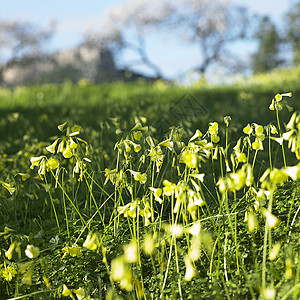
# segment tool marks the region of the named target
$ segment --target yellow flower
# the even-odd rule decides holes
[[[78,300],[82,300],[86,298],[86,293],[84,289],[83,288],[79,288],[75,290],[71,290],[75,293],[73,294],[76,294]]]
[[[270,128],[271,135],[272,134],[277,134],[278,133],[277,128],[273,125],[271,123]]]
[[[172,183],[165,179],[163,182],[164,186],[163,191],[164,195],[169,196],[170,196],[174,193],[176,189],[176,185]]]
[[[247,126],[243,128],[243,132],[248,135],[250,135],[251,134],[253,130],[251,125],[249,123]]]
[[[290,129],[294,129],[294,125],[296,120],[297,114],[298,113],[294,112],[291,117],[290,120],[286,126],[286,128]]]
[[[32,245],[27,245],[27,247],[25,251],[26,256],[32,259],[37,257],[39,256],[40,252],[39,248]]]
[[[148,126],[145,126],[143,127],[140,121],[137,121],[135,125],[131,130],[132,131],[138,130],[143,131],[148,131]]]
[[[269,227],[271,228],[275,228],[280,222],[278,218],[272,214],[266,209],[263,209],[262,212],[266,219],[266,221]]]
[[[78,125],[74,125],[71,129],[71,133],[69,135],[70,137],[75,136],[79,134],[80,134],[81,127]]]
[[[160,188],[156,188],[150,187],[148,188],[152,191],[156,201],[158,201],[161,205],[163,202],[164,201],[160,198],[162,194],[162,189]]]
[[[287,279],[291,279],[293,275],[293,269],[292,271],[293,264],[292,259],[289,257],[285,259],[285,268],[286,266],[285,274],[287,278]]]
[[[145,237],[143,245],[143,251],[146,255],[151,256],[153,253],[155,249],[155,237],[151,235],[147,234]]]
[[[133,135],[134,135],[135,140],[140,141],[142,137],[142,132],[140,131],[135,131]]]
[[[46,164],[45,160],[42,160],[40,164],[39,171],[38,169],[38,174],[41,176],[46,174]]]
[[[263,145],[262,141],[258,138],[257,139],[256,137],[255,142],[252,143],[252,148],[255,150],[263,150]]]
[[[54,158],[50,158],[50,160],[49,158],[46,165],[48,166],[46,167],[52,170],[57,169],[59,166],[59,162],[58,160]]]
[[[34,167],[39,165],[42,159],[44,159],[44,156],[40,156],[38,157],[31,157],[30,161],[31,163],[30,169],[33,169]]]
[[[183,227],[179,225],[174,224],[174,225],[167,224],[166,223],[165,228],[166,233],[173,235],[177,238],[181,237],[184,232]]]
[[[264,130],[262,125],[257,125],[259,124],[254,123],[255,131],[255,135],[262,135]]]
[[[220,138],[218,135],[218,123],[216,122],[211,122],[210,124],[209,122],[209,127],[208,132],[209,132],[211,136],[212,142],[216,143],[219,142]]]
[[[283,137],[271,137],[271,139],[275,141],[281,145],[283,144],[283,139],[284,141]]]
[[[10,260],[12,259],[12,255],[14,250],[16,246],[16,245],[14,241],[10,246],[8,250],[5,252],[5,256]]]
[[[285,182],[288,178],[288,177],[287,173],[281,170],[274,168],[270,173],[269,178],[270,176],[270,181],[274,184],[281,184]]]
[[[134,151],[137,152],[139,152],[141,149],[141,145],[134,143],[131,141],[131,145],[134,147]]]
[[[212,138],[212,142],[217,143],[219,142],[220,138],[220,137],[216,135],[212,135],[211,138]]]
[[[280,250],[281,246],[281,244],[280,243],[276,243],[272,248],[270,252],[269,253],[269,259],[271,260],[275,260]]]
[[[245,185],[246,181],[246,174],[244,170],[244,168],[242,168],[235,173],[231,173],[230,176],[233,181],[235,186],[235,190],[239,190]]]
[[[200,173],[196,174],[190,174],[190,176],[197,179],[201,182],[205,181],[204,180],[205,173]]]
[[[128,291],[130,291],[133,289],[132,280],[132,274],[125,262],[123,257],[118,257],[114,259],[113,260],[111,264],[111,274],[112,280],[117,281],[121,284],[120,285],[121,289]]]
[[[247,160],[245,153],[241,152],[235,152],[236,157],[238,162],[242,162],[245,163]]]
[[[194,135],[191,137],[189,141],[191,142],[192,141],[198,138],[198,137],[202,137],[203,134],[202,134],[200,130],[197,129]]]
[[[136,218],[136,212],[138,204],[138,202],[136,201],[132,201],[134,202],[131,202],[129,207],[128,210],[124,213],[124,217],[127,217],[127,215],[132,218]]]
[[[79,161],[76,161],[76,163],[73,169],[74,174],[75,173],[79,173],[80,171]]]
[[[132,203],[129,203],[124,206],[119,206],[117,207],[117,211],[120,215],[123,214],[125,215],[125,212],[127,216],[127,212],[131,204]]]
[[[282,94],[276,94],[274,98],[273,98],[270,106],[269,107],[270,110],[274,110],[275,109],[279,111],[280,110],[282,110],[283,106],[282,107],[281,101],[283,96],[291,97],[292,95],[292,93],[284,93]]]
[[[292,97],[292,92],[289,92],[287,93],[280,94],[283,96]]]
[[[129,170],[132,174],[133,175],[135,180],[138,181],[139,181],[143,184],[147,181],[147,177],[146,173],[142,174],[141,172],[136,172],[132,170]]]
[[[138,245],[136,241],[134,240],[132,240],[129,244],[124,247],[124,260],[128,263],[134,263],[138,261]]]
[[[286,174],[290,177],[295,181],[300,178],[300,163],[298,163],[298,164],[294,166],[288,167],[285,169],[284,170],[285,174]]]
[[[92,233],[89,233],[83,245],[83,247],[84,247],[90,250],[96,250],[98,246],[98,237],[96,233],[90,234]]]
[[[195,223],[185,231],[195,236],[199,236],[201,231],[201,223],[199,222],[197,222]]]
[[[186,165],[189,168],[196,168],[197,166],[197,157],[195,153],[191,153],[187,151],[184,151],[182,154],[182,160]]]
[[[76,149],[78,145],[75,141],[74,143],[74,141],[71,137],[70,140],[70,148],[72,149]]]
[[[263,299],[267,300],[271,300],[275,299],[276,294],[276,290],[273,288],[264,288],[261,292],[262,297],[263,295]]]
[[[253,233],[257,227],[257,220],[253,211],[248,211],[250,212],[246,212],[245,217],[245,221],[247,221],[248,225],[248,231],[251,233]]]
[[[12,266],[6,266],[4,263],[4,269],[0,269],[0,273],[4,280],[9,281],[10,281],[14,278],[17,273],[16,269]]]
[[[71,257],[75,257],[79,258],[82,257],[83,253],[82,255],[82,250],[81,250],[82,248],[78,246],[73,246],[68,248],[69,252],[69,253]]]
[[[219,186],[219,191],[223,194],[226,192],[227,188],[227,180],[223,179],[225,178],[220,178],[218,182],[217,183],[218,188]]]
[[[55,153],[55,149],[58,142],[58,139],[56,140],[50,145],[46,147],[46,150],[50,152],[51,153]]]
[[[13,186],[13,185],[6,182],[0,181],[0,182],[5,189],[12,195],[15,191],[16,190]]]
[[[269,107],[269,108],[272,112],[275,108],[275,102],[273,98],[272,101]]]
[[[57,128],[61,131],[63,131],[68,122],[64,122],[64,123],[57,126]]]
[[[196,270],[195,270],[189,257],[186,257],[185,259],[186,271],[185,276],[185,280],[189,281],[196,276]]]
[[[64,150],[64,141],[62,140],[59,145],[57,151],[57,153],[61,153],[60,152],[62,153]]]
[[[281,101],[282,99],[282,95],[280,94],[276,94],[275,98],[277,102],[278,101]]]
[[[62,256],[62,260],[68,253],[71,257],[75,257],[79,258],[82,257],[83,254],[82,253],[81,247],[75,245],[70,247],[67,246],[62,249],[62,250],[64,253],[63,258]]]
[[[27,285],[32,285],[32,277],[34,270],[33,266],[30,266],[26,273],[24,274],[22,278],[22,282],[26,284]]]
[[[192,190],[188,190],[188,204],[187,209],[188,211],[191,215],[194,221],[196,218],[196,214],[198,207],[199,207],[205,204],[205,202],[199,193]]]
[[[208,130],[211,135],[217,135],[218,133],[218,123],[216,122],[212,122],[210,123],[209,124],[209,130]]]
[[[201,254],[201,239],[200,235],[196,236],[193,236],[191,240],[191,244],[188,252],[188,256],[191,261],[195,261],[199,259]]]
[[[71,296],[72,294],[71,290],[64,284],[63,283],[63,288],[62,295],[68,297],[66,296]]]
[[[129,153],[131,150],[130,143],[129,142],[131,141],[124,141],[124,144],[126,153]]]
[[[71,158],[73,156],[73,152],[71,150],[70,145],[67,145],[66,149],[63,151],[63,156],[66,158]]]
[[[133,290],[132,275],[131,271],[128,269],[126,269],[125,276],[121,279],[119,283],[120,283],[120,285],[121,289],[122,289],[129,292]]]

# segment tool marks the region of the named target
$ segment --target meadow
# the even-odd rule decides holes
[[[161,81],[149,84],[142,82],[95,85],[82,80],[76,84],[46,85],[0,89],[0,299],[269,299],[300,299],[300,246],[299,242],[300,212],[300,119],[298,99],[300,90],[298,84],[300,68],[260,74],[231,85],[211,85],[201,82],[188,88]]]

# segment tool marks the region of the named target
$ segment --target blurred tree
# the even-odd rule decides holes
[[[31,61],[34,59],[42,59],[44,50],[47,42],[52,36],[54,32],[54,28],[55,24],[52,22],[50,23],[49,28],[43,30],[38,28],[29,22],[13,21],[0,20],[0,82],[2,77],[1,75],[3,70],[8,64],[13,63],[17,61],[20,62]]]
[[[109,49],[114,55],[116,57],[126,50],[132,51],[137,58],[122,68],[126,69],[130,66],[144,65],[154,72],[155,76],[162,77],[162,73],[160,69],[150,58],[147,53],[145,35],[150,31],[155,29],[164,22],[166,17],[171,13],[168,3],[164,0],[160,2],[156,0],[151,1],[143,0],[131,0],[124,5],[114,6],[106,11],[106,12],[100,21],[100,30],[96,30],[92,32],[87,32],[84,41],[89,47],[96,47],[104,50]]]
[[[13,59],[24,56],[41,51],[45,45],[45,42],[49,40],[52,36],[54,31],[54,23],[52,22],[47,29],[43,30],[39,29],[30,22],[13,21],[8,21],[0,20],[0,50],[3,56],[5,51],[7,59]]]
[[[243,38],[246,34],[247,24],[246,10],[236,6],[230,5],[228,0],[172,0],[131,0],[123,5],[114,7],[107,11],[101,20],[100,29],[96,31],[87,33],[85,37],[85,43],[98,47],[108,47],[116,53],[121,53],[126,50],[133,50],[138,60],[130,63],[128,67],[133,67],[139,64],[143,64],[153,71],[157,77],[162,77],[162,70],[151,60],[147,52],[146,43],[146,35],[150,33],[158,33],[169,38],[180,39],[185,43],[196,44],[200,51],[200,63],[192,69],[200,73],[205,73],[210,65],[214,62],[221,61],[228,54],[227,47],[230,42]]]
[[[258,43],[258,49],[252,56],[252,69],[254,73],[264,72],[269,71],[282,65],[284,62],[280,55],[280,47],[283,41],[283,40],[279,34],[277,29],[275,25],[268,16],[263,16],[260,21],[258,28],[254,36]]]
[[[300,63],[300,2],[293,4],[290,10],[286,15],[287,31],[286,35],[287,37],[287,41],[292,45],[293,57],[293,61],[296,65]]]
[[[175,5],[172,14],[169,16],[170,20],[167,24],[170,29],[175,31],[174,35],[179,34],[183,41],[197,46],[200,51],[200,63],[191,69],[202,74],[205,73],[210,65],[217,62],[219,63],[224,62],[228,65],[228,59],[231,55],[227,47],[233,42],[245,38],[247,34],[247,29],[248,19],[246,9],[232,4],[226,0],[218,0],[214,1],[206,0],[181,0]]]

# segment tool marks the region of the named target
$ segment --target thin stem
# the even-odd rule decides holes
[[[168,260],[168,261],[166,269],[163,283],[160,296],[160,298],[161,300],[163,296],[163,292],[166,284],[168,273],[169,268],[171,260],[172,252],[173,241],[174,235],[172,235],[169,255]]]
[[[270,170],[271,170],[273,169],[272,162],[271,146],[271,131],[269,127],[268,132],[269,137],[268,142],[268,146],[269,156]]]
[[[66,225],[68,236],[69,239],[70,237],[69,226],[68,221],[68,217],[67,210],[66,201],[64,193],[62,194],[63,198],[64,212],[66,220]],[[62,184],[63,186],[64,178],[64,172],[62,172]]]
[[[114,200],[114,206],[113,213],[115,217],[114,216],[113,232],[114,236],[116,236],[117,226],[118,228],[117,223],[117,217],[116,219],[117,215],[117,182],[115,183]],[[117,152],[116,173],[117,171],[118,173],[119,161],[119,149]]]
[[[252,164],[252,169],[254,169],[254,166],[256,161],[258,150],[256,150],[254,156]]]
[[[276,111],[276,117],[279,131],[279,135],[281,139],[282,137],[282,133],[280,123],[279,116],[279,112],[277,108]],[[285,151],[283,143],[281,145],[283,157],[284,166],[285,168],[287,167],[286,160]]]
[[[60,235],[61,231],[60,233],[60,227],[57,214],[56,211],[56,210],[52,196],[49,190],[48,193],[48,194],[50,198],[52,206],[56,221],[59,233]],[[47,186],[48,184],[46,176],[44,176],[45,182]]]
[[[263,290],[266,286],[266,268],[267,252],[267,248],[268,234],[270,229],[269,226],[267,219],[266,217],[265,226],[264,240],[263,247],[263,252],[262,271],[262,288]],[[272,188],[270,195],[268,206],[268,212],[271,213],[272,209],[273,195],[274,191]]]

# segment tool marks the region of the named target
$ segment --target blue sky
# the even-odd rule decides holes
[[[126,0],[51,0],[46,1],[36,0],[0,0],[0,18],[7,20],[11,19],[18,20],[25,20],[30,21],[42,27],[47,27],[51,20],[55,20],[57,25],[55,34],[49,45],[49,51],[73,47],[77,45],[81,42],[83,34],[88,30],[97,28],[98,22],[106,9],[112,6],[126,3]],[[174,40],[164,41],[157,36],[151,36],[146,40],[148,47],[148,51],[153,61],[160,65],[165,75],[171,77],[187,69],[191,66],[195,65],[195,59],[199,54],[197,48],[190,47],[185,49],[183,45]],[[283,15],[293,3],[293,0],[231,0],[235,3],[245,6],[253,13],[267,14],[271,16],[274,21],[281,23]],[[238,44],[236,50],[246,57],[250,52],[255,50],[255,45],[249,44]],[[181,55],[187,51],[190,55]]]

